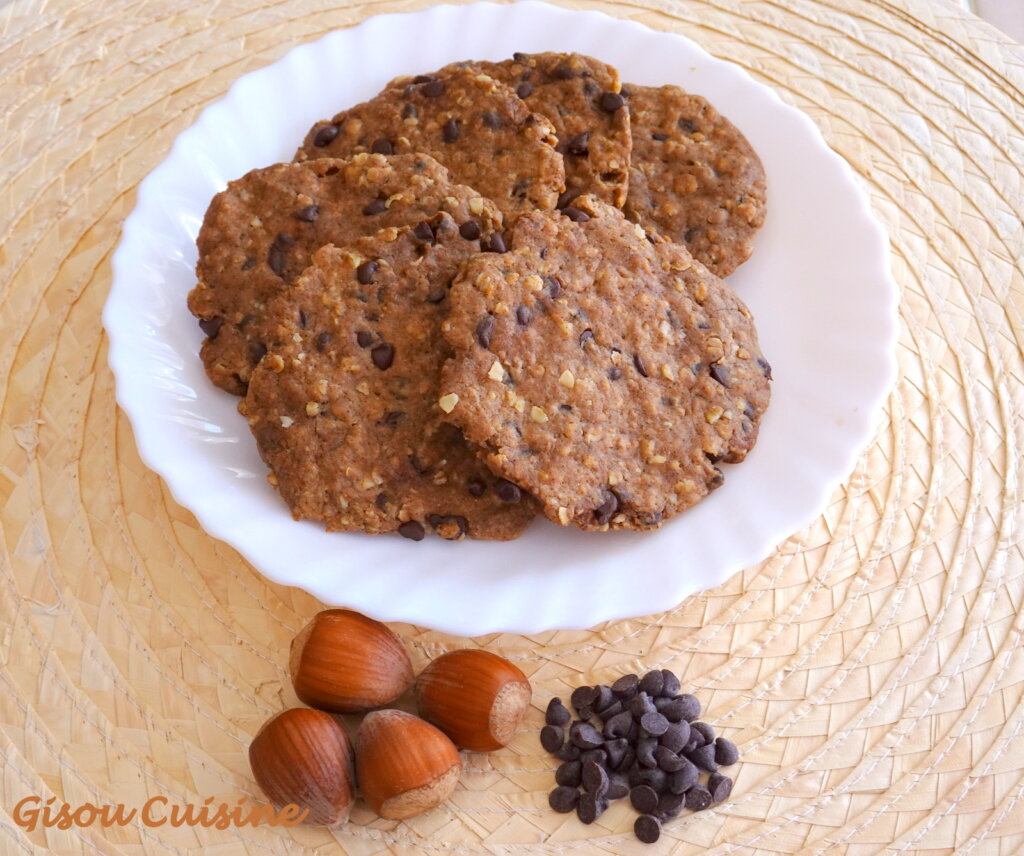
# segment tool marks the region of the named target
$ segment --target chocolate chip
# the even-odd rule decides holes
[[[368,348],[373,344],[374,338],[373,334],[371,332],[364,330],[360,330],[356,332],[356,340],[359,347],[364,348]]]
[[[690,737],[690,729],[689,722],[684,721],[672,722],[669,727],[659,739],[660,744],[675,753],[679,753],[685,748],[689,741]]]
[[[210,339],[215,339],[224,322],[224,318],[219,315],[209,319],[200,318],[198,324],[203,333]]]
[[[607,807],[607,801],[587,792],[585,792],[579,796],[579,800],[576,807],[577,811],[577,815],[582,823],[587,824],[593,823]]]
[[[635,674],[627,674],[617,679],[611,686],[612,691],[618,698],[626,700],[630,699],[637,694],[639,685],[639,677]]]
[[[403,537],[415,541],[421,541],[425,536],[425,530],[422,524],[414,520],[410,520],[401,524],[398,528],[398,533]]]
[[[590,342],[594,339],[594,335],[592,329],[588,328],[581,332],[579,339],[579,343],[581,347],[585,346],[586,344]]]
[[[360,284],[367,285],[372,283],[379,268],[379,263],[375,260],[367,260],[359,265],[356,269],[356,279]]]
[[[570,704],[578,711],[583,707],[590,707],[596,699],[598,694],[596,688],[589,686],[582,686],[575,689],[570,696]]]
[[[362,214],[365,216],[372,216],[384,212],[387,208],[386,200],[378,198],[371,201],[362,209]]]
[[[240,269],[243,271],[251,270],[255,266],[257,262],[256,258],[249,256],[247,256],[243,262]]]
[[[657,810],[657,816],[663,821],[669,820],[679,816],[682,810],[685,800],[684,794],[675,794],[670,791],[660,794]]]
[[[739,758],[739,752],[734,743],[724,738],[719,737],[715,741],[715,762],[721,766],[730,766],[736,763]]]
[[[637,763],[644,767],[653,768],[658,766],[657,760],[654,753],[657,746],[657,739],[652,737],[645,737],[637,742],[635,747]]]
[[[669,721],[660,713],[656,711],[644,714],[640,721],[640,725],[648,734],[658,737],[665,733],[669,726]]]
[[[459,226],[459,232],[461,237],[466,240],[476,240],[480,238],[481,234],[481,227],[475,220],[468,220]]]
[[[662,673],[664,677],[662,691],[662,695],[668,697],[673,697],[680,691],[681,685],[678,677],[670,670],[666,669],[662,669]]]
[[[301,221],[311,223],[315,221],[319,213],[319,206],[312,204],[303,207],[296,212],[295,217]]]
[[[667,785],[667,774],[663,771],[655,767],[653,768],[635,767],[629,774],[628,780],[630,784],[631,788],[643,785],[648,785],[654,790],[659,793],[663,791]]]
[[[515,503],[519,502],[522,496],[522,492],[520,488],[511,482],[506,480],[502,480],[496,485],[495,492],[501,501],[508,503]]]
[[[688,759],[699,767],[709,772],[714,772],[719,768],[715,761],[715,747],[710,744],[705,744],[694,749],[685,754]]]
[[[683,794],[698,782],[700,775],[700,770],[693,763],[686,759],[682,759],[682,767],[668,776],[667,787],[670,792],[677,794]]]
[[[533,92],[533,84],[527,81],[523,81],[516,87],[516,95],[520,98],[526,98]]]
[[[375,366],[382,371],[390,368],[393,362],[395,350],[391,344],[383,343],[371,349],[371,358]]]
[[[403,119],[414,118],[418,117],[418,111],[414,104],[408,103],[403,106],[401,115]]]
[[[709,373],[712,378],[720,384],[726,387],[730,387],[730,373],[728,367],[716,362],[709,365]]]
[[[255,365],[260,362],[267,352],[267,348],[266,345],[260,342],[254,342],[249,344],[247,353],[249,362]]]
[[[756,361],[758,365],[762,370],[765,378],[771,380],[772,378],[772,370],[770,365],[766,359],[762,357],[758,357]]]
[[[284,252],[281,246],[275,241],[269,246],[267,254],[267,264],[274,273],[279,276],[283,276],[285,269],[285,259]]]
[[[575,722],[570,729],[570,738],[574,744],[583,750],[598,748],[603,744],[603,739],[601,735],[594,726],[586,722]]]
[[[580,748],[570,742],[566,742],[561,749],[554,753],[555,757],[562,761],[577,760],[580,758],[581,752]]]
[[[615,700],[610,688],[605,685],[598,685],[596,688],[598,694],[592,706],[597,710],[599,717]]]
[[[652,139],[659,142],[662,142],[668,139],[668,135],[660,132],[652,133]]]
[[[717,803],[723,801],[729,797],[732,791],[733,785],[732,779],[716,772],[711,774],[708,780],[707,787],[713,802]]]
[[[555,780],[558,785],[572,787],[579,787],[582,779],[582,764],[580,760],[563,762],[557,769],[555,775]]]
[[[442,80],[432,79],[420,85],[420,93],[427,98],[436,98],[442,96],[445,90],[445,84]]]
[[[497,130],[501,128],[503,124],[502,120],[498,113],[492,110],[493,111],[486,111],[480,115],[485,126],[492,130]]]
[[[434,243],[436,239],[435,233],[433,228],[429,221],[422,221],[413,228],[412,233],[419,241],[430,243]]]
[[[379,423],[387,427],[392,428],[396,428],[406,414],[402,411],[388,411]]]
[[[629,787],[625,780],[619,775],[613,774],[609,776],[609,784],[604,796],[609,800],[616,800],[628,796],[629,792]]]
[[[545,717],[546,723],[550,725],[556,725],[561,726],[567,724],[571,718],[571,714],[559,698],[552,698],[547,707]]]
[[[701,231],[699,228],[688,228],[684,234],[684,243],[691,243],[700,235]],[[698,329],[708,329],[710,325],[698,325]]]
[[[599,100],[600,105],[606,112],[613,113],[625,105],[625,99],[621,93],[608,91],[602,94]]]
[[[594,510],[595,518],[598,525],[604,525],[608,524],[619,509],[619,500],[617,495],[611,490],[606,490],[604,499],[600,505]]]
[[[651,813],[657,809],[658,799],[658,793],[651,787],[647,785],[640,785],[630,789],[630,801],[633,807],[638,811],[644,814]]]
[[[608,775],[604,768],[594,761],[589,760],[582,764],[581,779],[584,790],[598,797],[603,796],[607,790],[609,782]]]
[[[381,138],[374,141],[371,146],[371,153],[377,154],[388,155],[394,154],[394,147],[391,141],[385,138]]]
[[[481,240],[481,251],[486,252],[490,252],[502,254],[508,251],[504,239],[501,234],[496,232]]]
[[[645,378],[649,376],[649,372],[646,363],[641,355],[635,354],[633,358],[634,365],[639,374]]]
[[[698,126],[694,121],[688,118],[684,117],[678,120],[678,127],[687,134],[691,134],[698,130]]]
[[[656,708],[652,699],[645,692],[641,692],[630,701],[629,707],[633,716],[636,720],[640,720],[645,715],[656,712]]]
[[[569,139],[566,144],[566,152],[572,156],[583,157],[588,156],[589,152],[589,132],[582,132]]]
[[[332,334],[328,331],[323,331],[316,336],[315,343],[315,347],[318,352],[322,352],[332,342],[333,338]]]
[[[692,811],[700,811],[704,810],[710,806],[712,802],[712,797],[709,791],[704,787],[698,784],[690,788],[685,795],[685,804],[686,808]]]
[[[568,813],[573,811],[576,807],[579,800],[579,791],[575,788],[567,786],[558,786],[549,795],[549,806],[555,811],[559,813]]]
[[[704,744],[714,744],[716,737],[714,729],[709,723],[699,721],[691,722],[691,732],[696,732],[702,735]]]
[[[661,694],[664,684],[664,676],[660,670],[653,670],[646,673],[641,680],[639,686],[640,691],[645,693],[652,698],[659,696]]]
[[[603,726],[603,732],[606,738],[612,739],[624,737],[628,735],[633,719],[632,714],[628,711],[623,711],[608,719]]]
[[[746,418],[751,421],[755,419],[757,414],[755,409],[753,405],[748,401],[745,405],[743,413]]]
[[[519,325],[524,327],[529,325],[532,318],[532,313],[528,306],[521,304],[516,308],[516,318]]]
[[[317,147],[325,147],[331,143],[338,135],[340,129],[335,125],[329,124],[323,126],[317,130],[313,137],[313,144]]]
[[[634,832],[638,840],[647,844],[653,844],[659,840],[661,831],[661,825],[658,819],[650,814],[644,814],[637,818],[634,823]]]
[[[606,741],[603,747],[605,751],[607,763],[610,769],[616,770],[620,769],[629,747],[628,741],[623,737],[618,738]],[[608,736],[606,731],[605,736]]]
[[[481,497],[486,491],[486,485],[482,480],[474,478],[467,482],[467,490],[473,497]]]
[[[561,292],[563,287],[561,282],[556,276],[545,276],[543,279],[544,286],[548,292],[549,296],[553,299],[557,298]]]
[[[478,322],[475,332],[477,340],[481,347],[488,349],[491,344],[494,327],[494,317],[488,314]]]
[[[588,762],[593,762],[603,766],[607,764],[607,756],[603,748],[604,747],[582,750],[579,759],[582,765]]]
[[[681,769],[687,762],[685,758],[681,758],[674,752],[664,746],[660,745],[654,749],[654,756],[658,767],[668,773],[673,773]]]
[[[684,693],[679,696],[677,701],[681,702],[683,709],[683,719],[689,722],[696,720],[701,715],[701,705],[699,699],[692,695]]]
[[[382,493],[376,497],[375,502],[376,507],[382,511],[386,511],[386,508],[389,502],[389,499],[386,494]]]
[[[571,205],[561,209],[561,213],[572,221],[581,223],[589,220],[591,215],[579,208]]]
[[[567,80],[575,77],[575,72],[565,64],[561,64],[549,72],[549,75],[553,78],[559,80]]]
[[[452,143],[457,141],[461,134],[461,130],[459,121],[451,117],[444,125],[442,129],[442,136],[445,143]]]

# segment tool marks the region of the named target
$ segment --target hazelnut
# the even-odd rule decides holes
[[[398,637],[384,624],[351,610],[333,609],[319,612],[293,641],[291,646],[290,671],[296,694],[305,703],[316,708],[333,712],[357,712],[383,706],[395,700],[413,683],[413,671],[409,657]]]
[[[441,731],[418,717],[400,710],[389,709],[371,712],[363,719],[356,737],[356,750],[359,785],[366,803],[381,817],[391,819],[405,819],[432,809],[446,799],[455,788],[461,772],[461,759],[455,746]]]
[[[460,747],[474,751],[490,751],[506,745],[511,739],[531,701],[531,686],[523,672],[509,661],[495,654],[480,649],[461,649],[446,653],[429,664],[415,681],[415,692],[420,716],[438,727]]]
[[[305,822],[313,825],[334,826],[347,822],[354,797],[353,751],[347,733],[341,723],[328,713],[303,708],[294,708],[278,714],[265,723],[252,741],[249,751],[250,764],[256,781],[270,802],[279,809],[292,803],[308,811]]]

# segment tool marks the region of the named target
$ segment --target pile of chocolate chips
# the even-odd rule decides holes
[[[698,720],[702,708],[696,696],[680,692],[680,681],[670,670],[653,670],[640,677],[634,673],[622,677],[609,686],[582,686],[573,691],[570,701],[579,718],[575,720],[559,698],[550,700],[540,738],[543,748],[563,762],[554,774],[558,786],[548,795],[551,808],[564,814],[575,810],[583,823],[593,823],[613,800],[628,796],[640,815],[633,826],[636,836],[646,844],[658,841],[662,823],[678,816],[684,808],[697,812],[726,799],[732,791],[733,780],[717,771],[738,761],[739,753],[734,743],[715,735],[712,725]],[[710,774],[703,783],[700,779],[705,772]]]

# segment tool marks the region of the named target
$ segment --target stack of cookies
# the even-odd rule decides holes
[[[377,96],[311,128],[292,163],[253,170],[213,198],[199,236],[198,284],[188,299],[206,337],[200,353],[211,381],[238,396],[274,485],[297,518],[321,521],[331,530],[393,532],[417,541],[432,531],[446,538],[512,539],[522,533],[537,514],[588,530],[650,529],[697,502],[724,481],[719,462],[740,462],[753,446],[769,396],[771,369],[760,351],[750,311],[722,279],[748,258],[765,213],[765,180],[759,160],[744,137],[704,99],[673,87],[622,86],[615,68],[587,56],[551,53],[515,56],[504,62],[461,62],[419,77],[396,79]]]

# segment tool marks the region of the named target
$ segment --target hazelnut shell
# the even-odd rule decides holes
[[[501,748],[511,740],[529,706],[532,693],[529,681],[520,669],[504,658],[482,649],[462,649],[449,652],[432,661],[415,681],[415,694],[420,715],[443,731],[461,748],[484,752]]]
[[[293,803],[308,811],[305,822],[312,825],[336,826],[348,820],[355,794],[352,746],[344,727],[336,718],[324,712],[302,708],[293,708],[278,714],[266,722],[250,744],[249,757],[254,778],[270,802],[277,808]]]
[[[461,759],[455,746],[441,731],[418,717],[403,711],[388,709],[369,713],[364,717],[356,737],[356,752],[359,786],[366,802],[381,818],[404,819],[430,810],[445,800],[456,787],[461,771]]]
[[[413,683],[413,671],[410,659],[400,639],[384,624],[352,610],[333,609],[320,612],[293,640],[289,667],[295,691],[301,701],[317,709],[341,713],[353,713],[384,706],[395,700]]]

